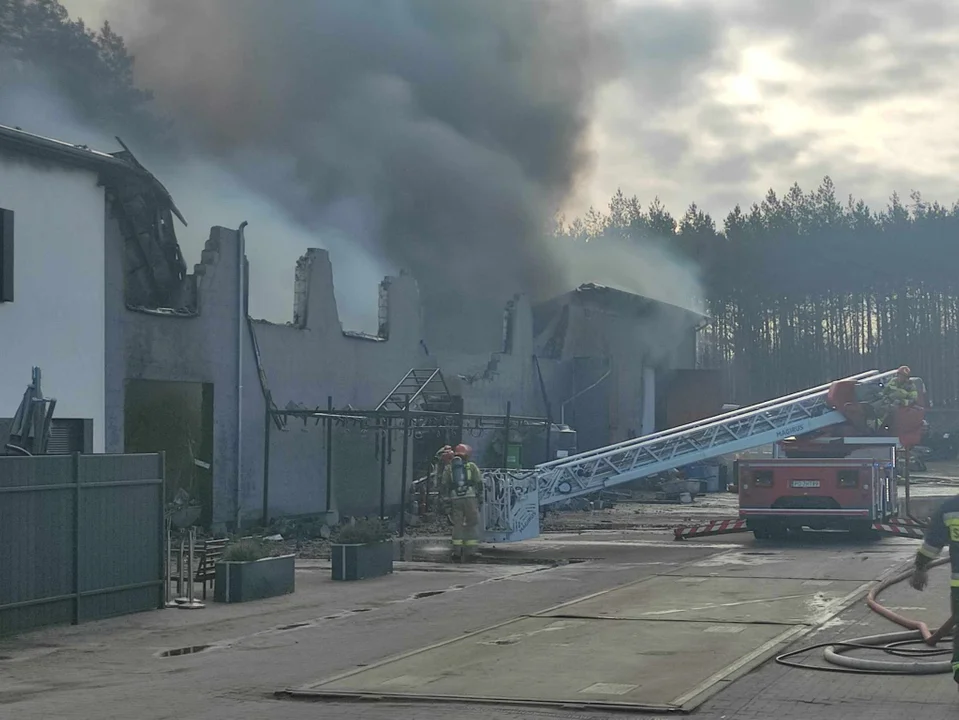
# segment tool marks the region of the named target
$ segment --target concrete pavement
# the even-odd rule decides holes
[[[626,584],[665,567],[672,567],[716,552],[708,547],[676,546],[654,549],[642,548],[630,558],[551,567],[502,565],[488,566],[413,565],[388,577],[360,583],[332,583],[327,564],[313,562],[298,570],[296,594],[241,606],[210,606],[196,611],[166,610],[73,627],[44,630],[0,645],[0,717],[27,720],[56,718],[166,720],[170,718],[283,718],[292,705],[272,698],[274,690],[377,662],[383,658],[474,631],[602,590]],[[207,646],[204,652],[162,658],[164,651]],[[307,716],[315,717],[322,710],[314,706]]]
[[[767,620],[765,604],[779,594],[787,625],[767,625],[772,632],[844,621],[830,618],[848,588],[872,579],[910,555],[916,542],[892,540],[862,545],[828,537],[797,546],[756,543],[748,536],[675,543],[656,533],[588,533],[569,538],[542,537],[539,557],[554,556],[567,541],[566,556],[592,560],[557,567],[512,565],[481,566],[405,565],[394,576],[361,583],[332,584],[325,563],[301,563],[294,596],[239,606],[210,606],[200,611],[165,611],[31,634],[19,640],[0,642],[0,716],[26,720],[55,718],[237,720],[298,720],[302,718],[390,720],[471,718],[597,718],[610,716],[595,710],[448,704],[305,702],[273,699],[275,689],[306,685],[518,619],[546,627],[565,620],[569,607],[584,625],[574,625],[569,637],[584,644],[572,660],[552,646],[526,656],[537,668],[513,654],[513,688],[566,677],[580,684],[637,685],[636,677],[673,702],[713,668],[736,660],[716,660],[695,678],[686,677],[704,638],[735,655],[732,647]],[[787,671],[768,665],[733,683],[749,663],[711,683],[710,692],[721,691],[696,712],[704,717],[788,717],[803,702],[791,686],[823,682],[829,675]],[[601,636],[575,629],[601,624],[677,627],[661,639],[635,631]],[[775,697],[785,715],[773,711],[755,677],[778,684]],[[481,646],[490,653],[523,649],[524,641]],[[162,658],[164,651],[207,646],[203,652]],[[651,620],[642,614],[665,612],[689,622]],[[699,596],[713,597],[714,590],[734,603],[699,603]],[[704,632],[709,626],[727,628],[748,625],[742,632]],[[544,611],[601,592],[586,603]],[[523,634],[499,629],[493,641]],[[693,625],[703,629],[693,637],[682,637]],[[566,630],[533,634],[538,641]],[[757,594],[747,597],[743,585],[756,586]],[[775,578],[794,578],[777,590]],[[544,675],[543,658],[555,661]],[[751,636],[753,650],[762,638]],[[922,598],[931,603],[937,590]]]
[[[834,547],[777,547],[728,550],[684,565],[665,568],[637,582],[424,649],[337,678],[321,680],[290,691],[295,698],[404,698],[430,701],[464,699],[486,702],[544,703],[670,711],[690,709],[809,630],[823,624],[867,591],[871,581],[888,573],[910,557],[912,546],[898,542],[859,546],[846,542]]]

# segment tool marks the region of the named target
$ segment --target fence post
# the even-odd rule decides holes
[[[330,514],[332,499],[332,454],[333,418],[329,414],[326,419],[326,482],[325,505],[325,512]],[[333,400],[332,395],[328,396],[327,411],[331,414],[333,410]]]
[[[159,451],[158,456],[158,467],[160,482],[158,509],[160,532],[160,563],[162,575],[162,579],[158,609],[165,609],[170,601],[170,559],[171,531],[167,529],[167,523],[165,509],[166,488],[165,479],[165,451]]]
[[[262,508],[262,526],[266,529],[269,523],[269,512],[268,508],[269,498],[269,473],[272,415],[272,397],[270,392],[268,391],[265,398],[266,404],[265,416],[264,447],[263,491]]]
[[[72,624],[79,625],[81,617],[81,494],[80,471],[80,453],[75,451],[72,455],[72,478],[75,490],[74,495],[75,510],[74,515],[74,555],[73,559],[74,581],[74,603]]]

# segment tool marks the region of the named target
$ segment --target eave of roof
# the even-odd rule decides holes
[[[0,125],[0,148],[41,159],[46,159],[89,170],[108,176],[132,176],[147,182],[168,201],[171,210],[185,226],[185,220],[177,208],[168,190],[134,158],[131,152],[125,148],[124,152],[130,157],[129,161],[104,152],[33,134],[17,128]]]

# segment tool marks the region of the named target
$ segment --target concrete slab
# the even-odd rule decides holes
[[[694,561],[672,571],[599,593],[524,618],[284,693],[295,697],[451,701],[597,707],[659,711],[690,710],[802,634],[832,618],[865,593],[873,579],[893,571],[910,552],[894,548],[888,551],[824,558],[822,552],[807,553],[799,549],[751,554],[729,552],[714,556],[713,563]],[[711,576],[701,567],[742,568],[754,574],[763,563],[812,576],[759,578]]]
[[[823,622],[842,609],[849,600],[868,589],[868,583],[841,580],[759,579],[745,581],[739,578],[679,577],[658,576],[645,581],[539,614],[544,617],[569,617],[723,623],[770,623],[784,625],[815,625]],[[742,632],[744,626],[740,625],[724,632]]]
[[[807,548],[765,548],[760,546],[713,555],[700,561],[690,563],[665,574],[675,576],[762,578],[794,578],[806,580],[837,580],[870,581],[878,578],[891,567],[907,561],[914,555],[919,541],[891,539],[863,546],[842,546]]]
[[[723,631],[727,626],[704,623],[681,623],[652,621],[534,618],[524,618],[335,678],[287,692],[295,697],[362,698],[590,706],[659,711],[678,710],[712,683],[741,671],[759,656],[770,653],[790,640],[803,629],[778,625],[739,625],[736,632]]]

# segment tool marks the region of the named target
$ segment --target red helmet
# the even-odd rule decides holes
[[[899,376],[910,377],[911,375],[911,370],[908,366],[902,365],[904,366],[899,367],[897,373]]]
[[[469,457],[471,453],[471,446],[461,443],[455,447],[454,451],[454,455],[465,459]]]

